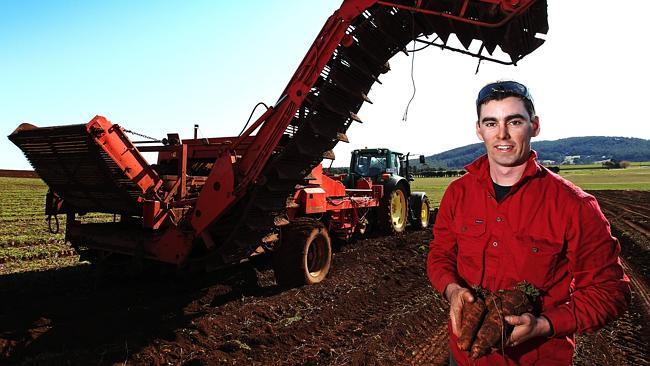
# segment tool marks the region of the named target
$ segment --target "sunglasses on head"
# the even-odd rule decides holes
[[[527,87],[520,83],[513,81],[498,81],[500,82],[491,83],[483,87],[479,92],[476,102],[477,107],[484,103],[487,100],[499,95],[515,95],[528,100],[532,103],[532,97]]]

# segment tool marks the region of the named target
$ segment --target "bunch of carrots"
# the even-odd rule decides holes
[[[463,305],[461,327],[457,342],[457,346],[462,350],[470,352],[470,358],[476,359],[504,346],[514,327],[505,321],[505,316],[518,316],[524,313],[533,311],[533,305],[539,295],[539,290],[525,281],[518,284],[515,288],[500,290],[492,292],[479,288],[474,289],[475,301],[470,303],[468,302]]]

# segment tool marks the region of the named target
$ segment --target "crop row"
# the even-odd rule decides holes
[[[46,244],[16,247],[3,248],[0,252],[0,264],[9,262],[41,259],[53,257],[63,257],[73,255],[74,251],[70,246],[63,243],[55,243],[51,244]]]
[[[65,215],[58,215],[59,225],[59,232],[54,234],[49,231],[44,208],[47,187],[40,179],[26,178],[14,178],[0,177],[0,274],[4,274],[23,271],[52,268],[71,265],[78,262],[78,257],[70,246],[64,242]],[[113,215],[97,214],[89,214],[79,218],[83,221],[90,222],[109,221],[113,219]],[[51,223],[52,228],[56,229],[54,218]]]
[[[56,268],[67,267],[76,265],[80,265],[78,255],[69,255],[67,256],[52,256],[40,259],[15,261],[12,261],[4,263],[0,263],[0,275],[4,275],[13,273],[31,271],[43,271]]]

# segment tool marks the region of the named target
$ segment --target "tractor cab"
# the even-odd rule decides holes
[[[384,148],[377,148],[373,149],[359,149],[352,152],[349,172],[345,182],[346,187],[350,188],[354,188],[358,179],[365,178],[370,178],[374,184],[381,184],[388,180],[390,176],[403,177],[408,177],[408,153],[407,155]]]

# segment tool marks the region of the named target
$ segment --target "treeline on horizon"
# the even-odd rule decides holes
[[[577,164],[591,164],[608,160],[619,161],[632,161],[637,162],[650,161],[650,140],[636,138],[618,137],[593,136],[589,137],[574,137],[550,141],[532,141],[532,147],[538,154],[538,159],[550,165]],[[421,166],[417,160],[411,160],[410,165],[416,168],[441,169],[460,169],[485,153],[485,147],[481,142],[446,151],[441,153],[426,157],[426,165]]]
[[[611,160],[617,162],[624,161],[639,162],[650,161],[650,140],[624,137],[590,136],[588,137],[574,137],[550,141],[532,141],[532,147],[538,154],[538,159],[547,165],[580,164],[591,164]],[[483,143],[476,143],[453,149],[437,154],[425,157],[426,165],[421,165],[418,159],[410,159],[410,165],[414,171],[427,170],[460,170],[486,152]],[[19,177],[38,177],[33,170],[14,170],[0,169],[0,176]],[[348,171],[347,161],[345,166],[332,167],[331,172],[336,173],[343,173]]]

